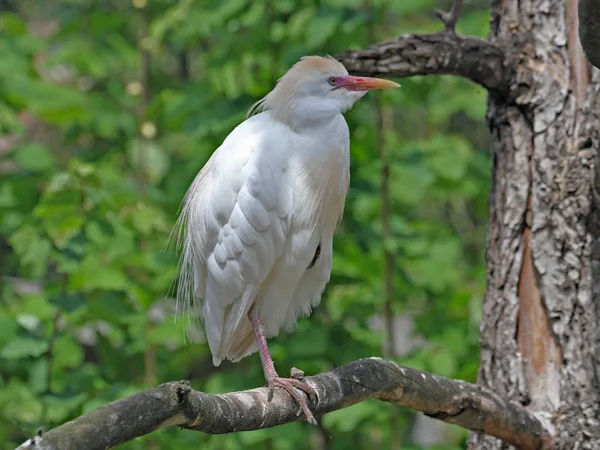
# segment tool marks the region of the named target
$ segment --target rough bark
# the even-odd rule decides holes
[[[21,445],[17,450],[104,450],[159,429],[174,426],[214,434],[265,428],[298,420],[301,411],[288,394],[276,389],[272,401],[268,400],[268,388],[225,394],[207,394],[192,390],[186,381],[165,384],[117,401],[86,414],[49,432],[40,434]],[[316,416],[373,398],[409,407],[435,418],[494,435],[527,450],[547,449],[551,438],[538,419],[520,406],[506,401],[491,391],[469,383],[428,374],[377,358],[371,358],[353,362],[326,373],[305,379],[317,390],[319,401],[310,407]]]
[[[336,58],[342,62],[350,73],[367,76],[378,75],[392,77],[405,77],[417,75],[454,75],[466,78],[481,85],[490,91],[495,92],[507,98],[514,98],[519,93],[511,83],[515,79],[516,61],[500,46],[475,37],[457,35],[450,31],[441,31],[437,33],[422,35],[401,35],[394,39],[373,45],[366,50],[350,50]]]
[[[598,366],[597,362],[598,312],[599,299],[597,293],[592,294],[592,261],[597,261],[597,228],[591,220],[592,206],[590,193],[595,155],[598,148],[599,106],[598,92],[600,80],[597,71],[589,81],[587,66],[577,39],[576,0],[497,0],[492,3],[490,41],[519,55],[520,62],[516,77],[519,81],[520,95],[513,104],[502,96],[490,95],[488,121],[492,137],[493,184],[491,189],[488,243],[488,282],[481,328],[481,360],[479,383],[523,405],[547,422],[552,431],[555,449],[600,448]],[[500,449],[509,447],[496,439],[474,433],[470,438],[470,449]]]

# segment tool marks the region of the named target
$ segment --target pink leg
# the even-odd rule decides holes
[[[307,393],[314,401],[318,400],[316,392],[311,386],[300,380],[303,376],[303,373],[297,369],[293,369],[297,378],[281,378],[277,373],[267,345],[263,327],[258,314],[254,312],[254,307],[248,313],[251,322],[257,343],[266,381],[270,389],[269,400],[272,398],[274,388],[279,387],[288,392],[301,407],[308,422],[316,425],[317,423],[307,404],[306,398],[296,391],[297,388]]]
[[[266,380],[278,377],[276,370],[269,351],[264,333],[264,330],[258,314],[254,313],[254,307],[249,312],[249,314],[253,329],[258,346],[258,348]]]

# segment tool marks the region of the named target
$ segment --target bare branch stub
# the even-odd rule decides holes
[[[168,383],[113,402],[26,442],[16,450],[104,450],[160,429],[174,426],[212,434],[219,434],[267,428],[303,419],[298,406],[285,391],[276,390],[272,401],[268,401],[269,389],[265,387],[247,391],[222,394],[208,394],[192,390],[186,381]],[[323,374],[304,379],[318,392],[318,402],[310,401],[311,410],[318,416],[373,398],[408,407],[438,419],[495,436],[521,449],[528,450],[550,449],[550,435],[537,418],[521,406],[504,400],[489,390],[461,381],[449,379],[411,369],[377,358],[369,358],[350,363]]]
[[[444,23],[446,31],[450,32],[455,33],[455,28],[462,9],[463,0],[454,0],[453,4],[450,11],[446,12],[438,9],[435,10],[435,13],[440,20]]]

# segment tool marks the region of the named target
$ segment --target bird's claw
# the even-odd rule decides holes
[[[311,401],[314,403],[318,403],[318,396],[316,390],[311,386],[307,383],[301,379],[293,377],[294,378],[278,378],[290,384],[294,387],[306,393]]]
[[[280,387],[290,394],[295,401],[299,404],[307,421],[315,426],[317,423],[308,405],[306,398],[297,391],[296,388],[306,393],[311,401],[315,403],[318,401],[318,396],[316,390],[307,383],[295,378],[290,378],[274,377],[267,380],[268,386],[269,388],[268,401],[272,400],[274,389],[276,387]],[[299,372],[292,371],[292,376],[298,376],[300,371],[303,379],[303,372],[296,369]]]

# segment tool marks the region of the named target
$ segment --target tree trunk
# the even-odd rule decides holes
[[[492,137],[492,186],[489,199],[488,282],[481,327],[481,361],[479,383],[521,404],[534,413],[552,432],[556,449],[600,449],[598,360],[596,343],[599,335],[600,287],[597,279],[600,263],[599,223],[592,199],[593,170],[600,125],[600,74],[595,69],[592,75],[583,54],[577,32],[577,0],[492,0],[490,40],[508,50],[519,66],[511,88],[519,93],[515,101],[490,93],[487,119]],[[470,434],[470,449],[502,449],[510,447],[495,438],[480,434]]]

